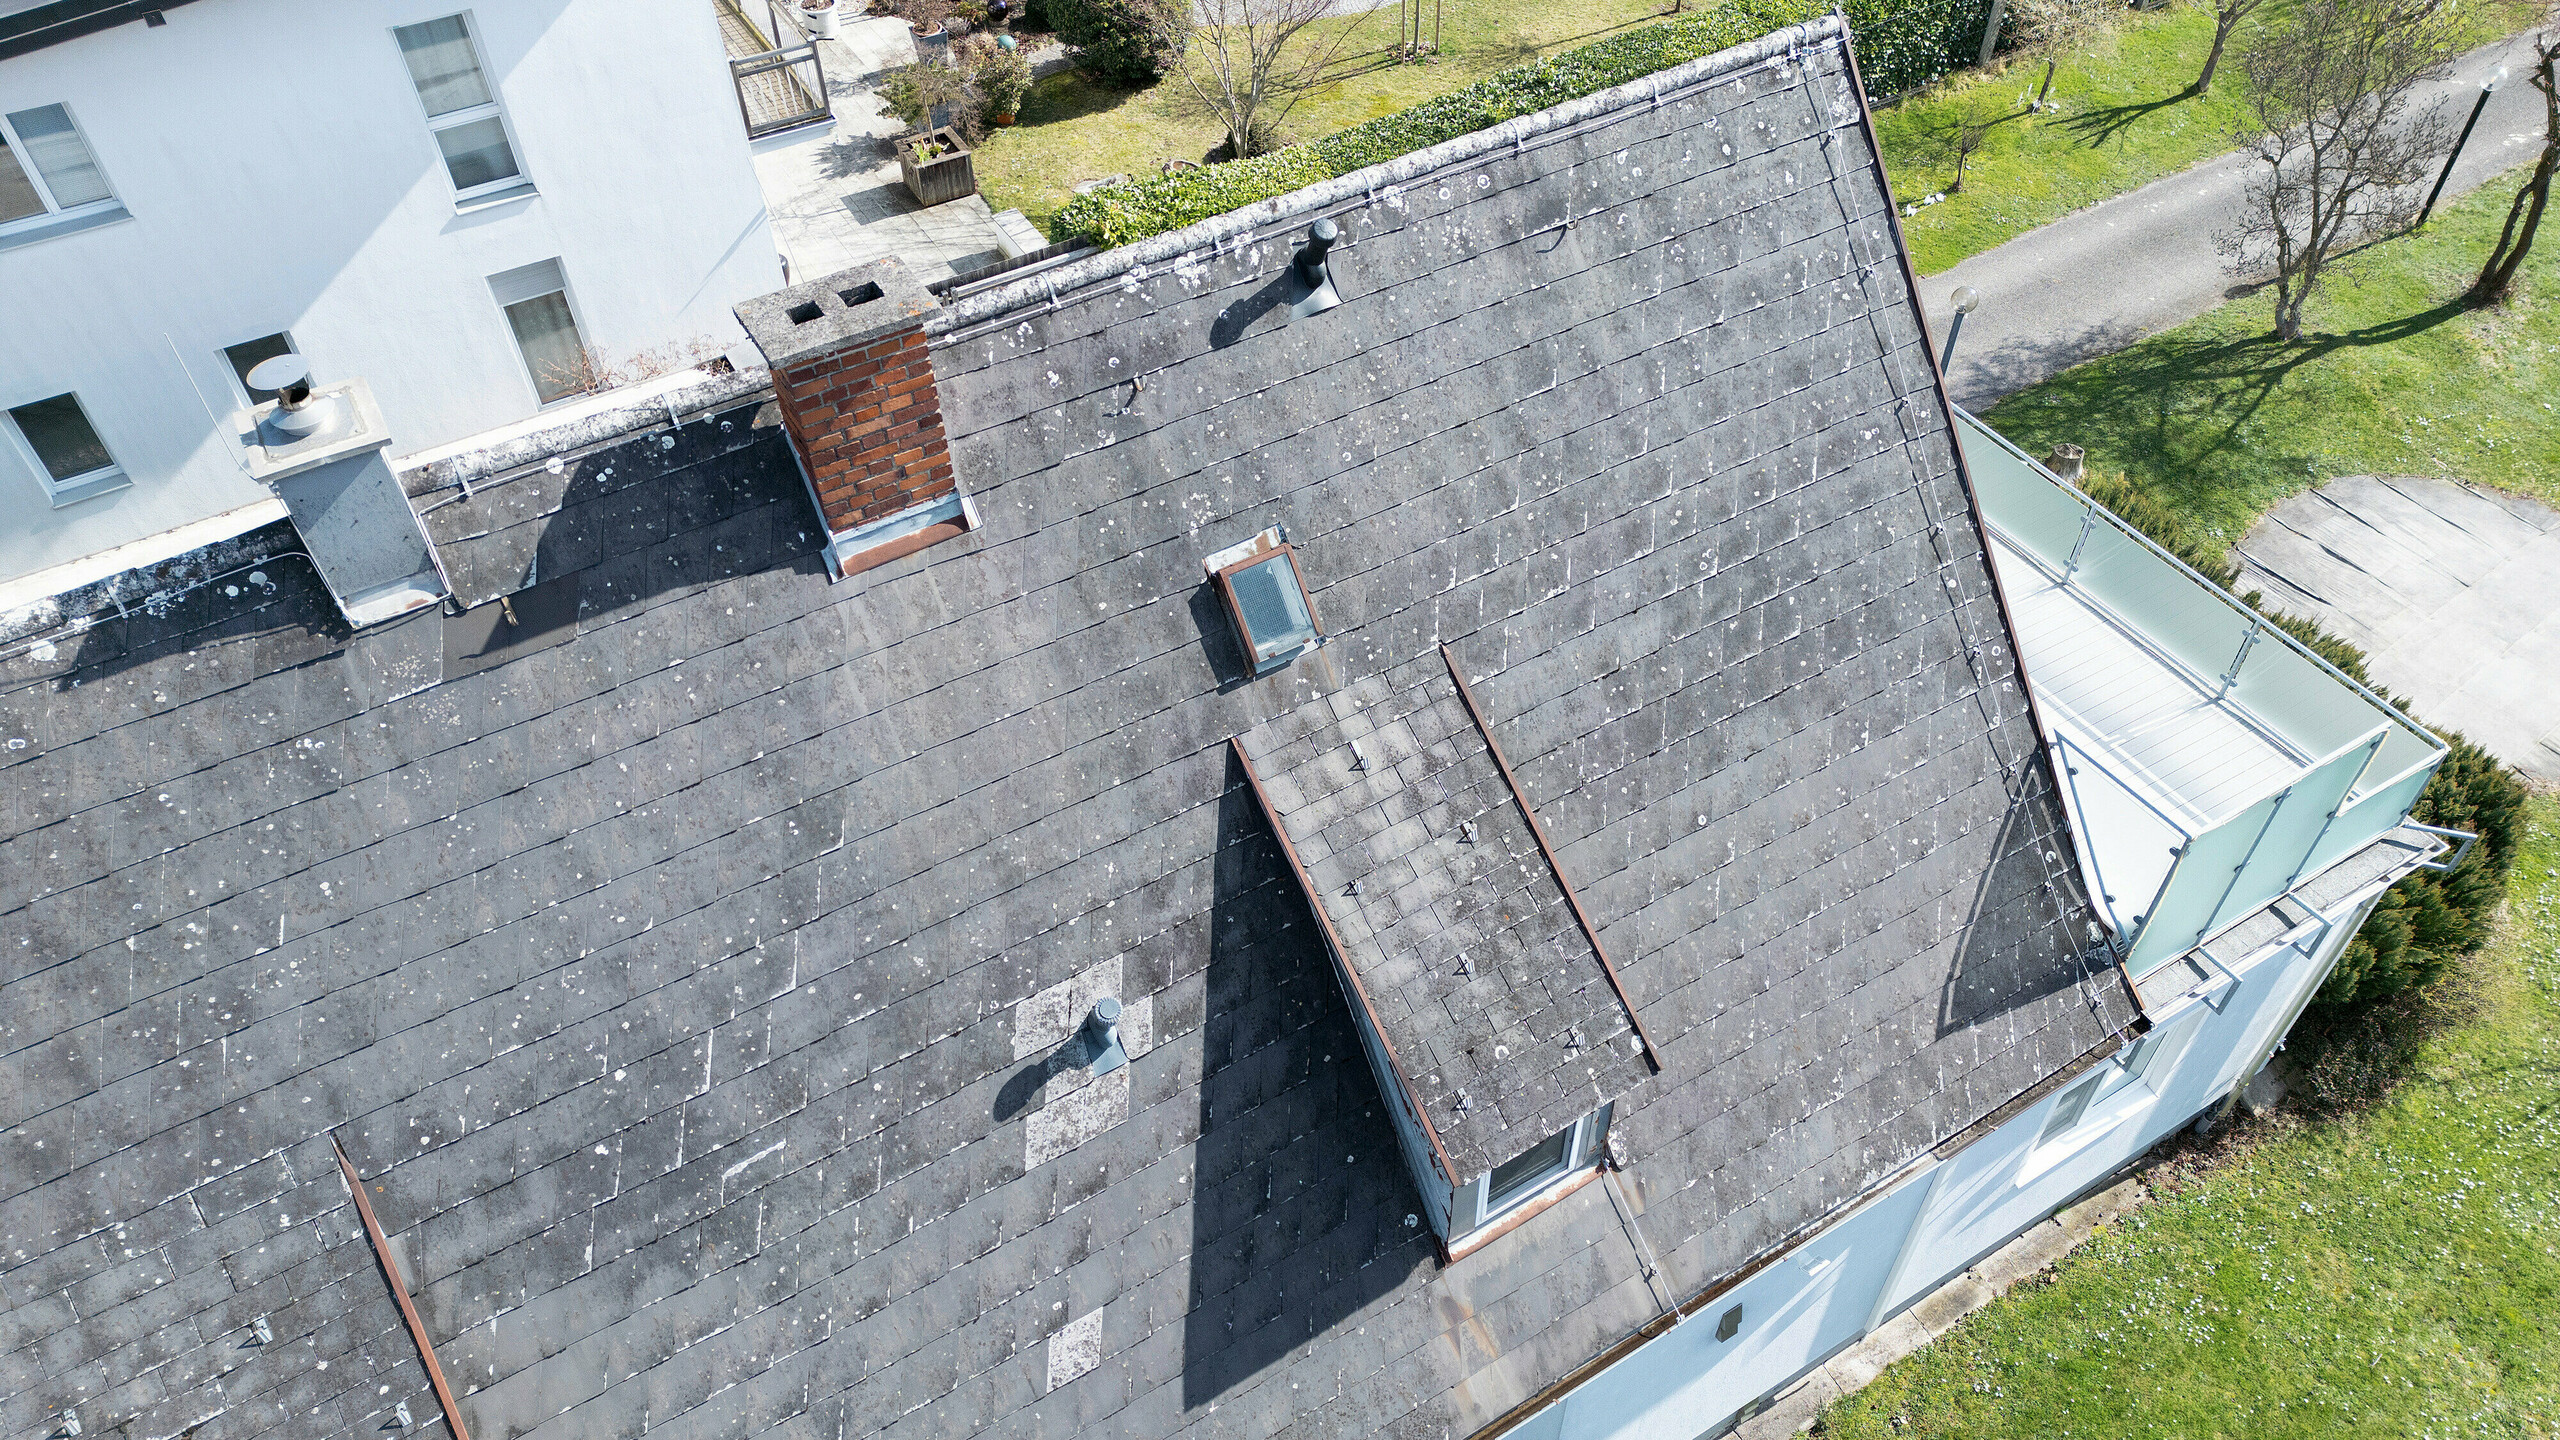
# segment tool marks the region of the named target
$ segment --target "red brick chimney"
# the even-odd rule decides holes
[[[827,559],[836,575],[848,576],[974,529],[975,510],[959,492],[943,433],[940,403],[921,322],[938,303],[896,259],[886,258],[745,301],[734,312],[767,359],[782,415],[829,536]]]

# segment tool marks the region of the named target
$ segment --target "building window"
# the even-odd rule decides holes
[[[276,392],[252,387],[248,381],[249,372],[259,363],[283,354],[297,353],[289,333],[280,332],[225,347],[223,353],[243,393],[253,407],[275,399]]]
[[[45,216],[113,210],[115,195],[64,105],[52,104],[0,115],[0,231],[16,225],[37,226]]]
[[[501,108],[489,86],[466,16],[460,14],[395,28],[397,38],[458,199],[467,200],[515,188],[525,183]]]
[[[593,388],[593,370],[567,290],[560,262],[557,257],[488,277],[492,293],[507,321],[543,405],[585,393]]]
[[[1294,548],[1283,543],[1216,571],[1217,585],[1257,676],[1281,668],[1321,642],[1322,632],[1294,557]]]
[[[2069,1133],[2079,1125],[2086,1114],[2100,1086],[2108,1077],[2106,1070],[2102,1069],[2090,1074],[2065,1091],[2048,1116],[2037,1143],[2041,1147]]]
[[[1614,1106],[1612,1101],[1480,1177],[1477,1182],[1477,1224],[1481,1224],[1543,1192],[1552,1182],[1595,1164],[1603,1147]]]
[[[66,393],[9,408],[7,415],[20,441],[32,456],[57,507],[102,494],[130,483],[118,467],[74,394]]]

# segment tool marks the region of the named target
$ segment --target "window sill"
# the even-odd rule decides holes
[[[535,197],[539,192],[529,179],[500,190],[456,198],[455,209],[457,214],[467,214]]]
[[[97,209],[52,215],[20,222],[10,228],[0,229],[0,252],[77,233],[130,218],[130,213],[122,204],[110,204]]]
[[[51,488],[52,508],[60,509],[130,487],[132,483],[129,477],[121,471],[109,471],[80,477]]]
[[[1475,1228],[1451,1240],[1442,1240],[1443,1265],[1453,1264],[1511,1232],[1602,1175],[1602,1166],[1595,1161],[1548,1182],[1545,1187],[1514,1206],[1482,1222]]]

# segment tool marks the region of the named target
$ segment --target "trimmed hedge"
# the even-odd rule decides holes
[[[2438,731],[2451,749],[2411,810],[2415,821],[2478,833],[2482,839],[2461,865],[2450,872],[2415,872],[2387,891],[2315,997],[2332,1008],[2363,1006],[2431,983],[2458,958],[2485,945],[2493,912],[2503,894],[2525,815],[2526,787],[2506,766],[2458,732]],[[2183,561],[2228,589],[2237,581],[2236,566],[2189,528],[2182,517],[2119,476],[2089,472],[2080,484],[2084,491]],[[2268,613],[2262,593],[2250,592],[2243,602],[2360,683],[2371,684],[2363,651],[2304,619]],[[2404,715],[2416,713],[2404,699],[2385,696]]]
[[[1734,0],[1718,9],[1689,13],[1509,70],[1418,105],[1279,152],[1088,193],[1070,202],[1056,215],[1054,240],[1077,239],[1109,247],[1128,244],[1663,70],[1830,12],[1830,0]],[[1920,87],[1973,57],[1988,13],[1988,0],[1849,0],[1844,6],[1869,94],[1880,99]]]

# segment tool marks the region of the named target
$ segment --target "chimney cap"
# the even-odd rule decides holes
[[[779,369],[918,329],[921,318],[939,308],[939,303],[896,257],[885,257],[743,301],[733,311],[772,369]]]
[[[244,378],[247,385],[255,391],[280,392],[296,387],[308,385],[311,373],[308,361],[297,353],[287,352],[272,356],[252,367]]]

